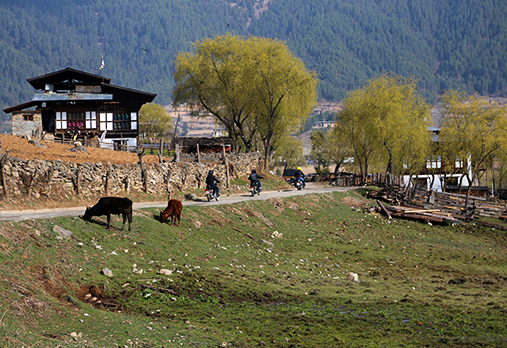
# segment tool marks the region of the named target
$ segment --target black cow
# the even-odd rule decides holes
[[[98,203],[91,208],[87,207],[84,216],[83,214],[83,219],[88,220],[92,217],[95,216],[107,215],[107,228],[110,229],[110,214],[122,214],[123,220],[123,224],[121,230],[123,230],[126,221],[128,218],[129,225],[128,230],[131,231],[132,213],[132,202],[129,198],[113,197],[103,197],[99,199]]]

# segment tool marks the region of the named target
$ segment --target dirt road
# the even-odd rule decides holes
[[[201,197],[193,201],[183,201],[183,206],[202,206],[207,205],[230,204],[248,200],[265,200],[271,198],[288,197],[316,193],[324,193],[334,191],[344,191],[357,189],[354,187],[338,187],[313,183],[307,183],[306,188],[300,191],[294,189],[290,189],[279,191],[263,191],[260,196],[253,197],[249,194],[234,194],[228,195],[222,194],[219,201],[207,202],[205,198]],[[14,211],[16,210],[0,211],[0,222],[7,221],[22,221],[24,220],[57,217],[62,216],[76,216],[84,214],[86,206],[79,207],[52,209],[24,210]],[[134,203],[133,210],[144,208],[154,207],[163,208],[167,207],[167,201],[162,202],[156,202]]]

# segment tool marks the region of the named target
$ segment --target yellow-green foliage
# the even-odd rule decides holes
[[[270,160],[273,153],[280,145],[288,130],[302,123],[308,116],[316,103],[316,74],[307,70],[302,61],[291,53],[284,42],[268,38],[234,36],[229,34],[211,39],[205,39],[194,44],[193,52],[180,52],[177,57],[174,76],[176,85],[173,91],[173,105],[179,105],[184,103],[192,107],[202,115],[210,114],[217,118],[226,128],[230,136],[236,139],[241,149],[248,151],[255,147],[264,148],[266,163]]]
[[[147,103],[142,106],[139,112],[139,131],[142,137],[146,136],[147,140],[151,139],[162,138],[168,140],[170,135],[172,135],[173,127],[172,118],[169,116],[161,105],[154,103]]]
[[[355,159],[358,163],[363,174],[368,173],[369,167],[373,164],[384,164],[388,173],[399,172],[408,169],[413,172],[419,169],[424,165],[431,139],[428,130],[430,116],[429,107],[420,96],[412,79],[400,77],[389,74],[385,74],[377,78],[370,80],[365,86],[350,93],[344,101],[344,108],[337,116],[337,124],[336,129],[337,135],[349,144],[354,150]]]
[[[491,165],[490,157],[498,153],[505,152],[507,148],[507,106],[490,102],[476,94],[471,96],[450,89],[442,97],[444,115],[439,137],[439,146],[447,166],[453,167],[457,161],[462,161],[464,170],[467,175],[470,169],[469,181],[477,179],[480,170]]]

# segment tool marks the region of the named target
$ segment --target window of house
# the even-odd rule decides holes
[[[455,166],[455,168],[464,168],[464,160],[462,158],[458,157],[456,157]]]
[[[72,111],[74,112],[68,112],[67,115],[67,128],[71,130],[85,129],[85,112],[76,112]]]
[[[114,116],[113,113],[107,112],[109,113],[102,112],[99,114],[100,122],[100,130],[102,131],[109,130],[107,131],[112,131],[113,129],[113,121]]]
[[[131,127],[130,122],[130,114],[128,113],[115,113],[113,119],[114,117],[114,130],[122,131],[123,130],[130,130]]]
[[[68,112],[68,120],[84,120],[85,116],[85,113],[83,112]]]
[[[26,114],[24,115],[23,116],[23,120],[26,121],[33,121],[33,115],[31,114]]]
[[[67,114],[64,110],[63,112],[56,112],[56,129],[67,129]]]
[[[85,113],[86,120],[85,123],[86,129],[95,129],[97,128],[96,113],[95,111],[86,111],[86,115]]]
[[[111,131],[122,131],[137,130],[137,112],[126,113],[128,112],[114,112],[116,113],[108,112],[99,112],[99,125],[101,132],[106,130]],[[93,112],[90,116],[90,121],[92,121],[94,116]]]
[[[131,129],[133,130],[137,130],[137,114],[136,112],[132,112],[131,114],[130,112],[131,124]]]
[[[427,158],[427,161],[426,168],[431,169],[437,169],[441,168],[441,156],[434,156]]]

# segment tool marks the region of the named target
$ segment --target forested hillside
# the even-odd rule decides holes
[[[31,100],[34,91],[25,79],[68,67],[111,77],[113,84],[139,89],[159,94],[155,102],[165,104],[170,102],[174,57],[179,50],[190,50],[191,42],[226,33],[271,37],[286,41],[293,53],[304,61],[308,68],[319,72],[319,98],[338,101],[350,90],[362,85],[369,79],[387,71],[417,78],[423,94],[432,102],[440,91],[447,88],[456,88],[492,95],[505,95],[507,75],[507,2],[500,0],[359,0],[355,1],[343,0],[194,0],[0,0],[0,108]],[[103,55],[106,69],[99,70]],[[2,120],[6,121],[6,115],[1,113]]]

